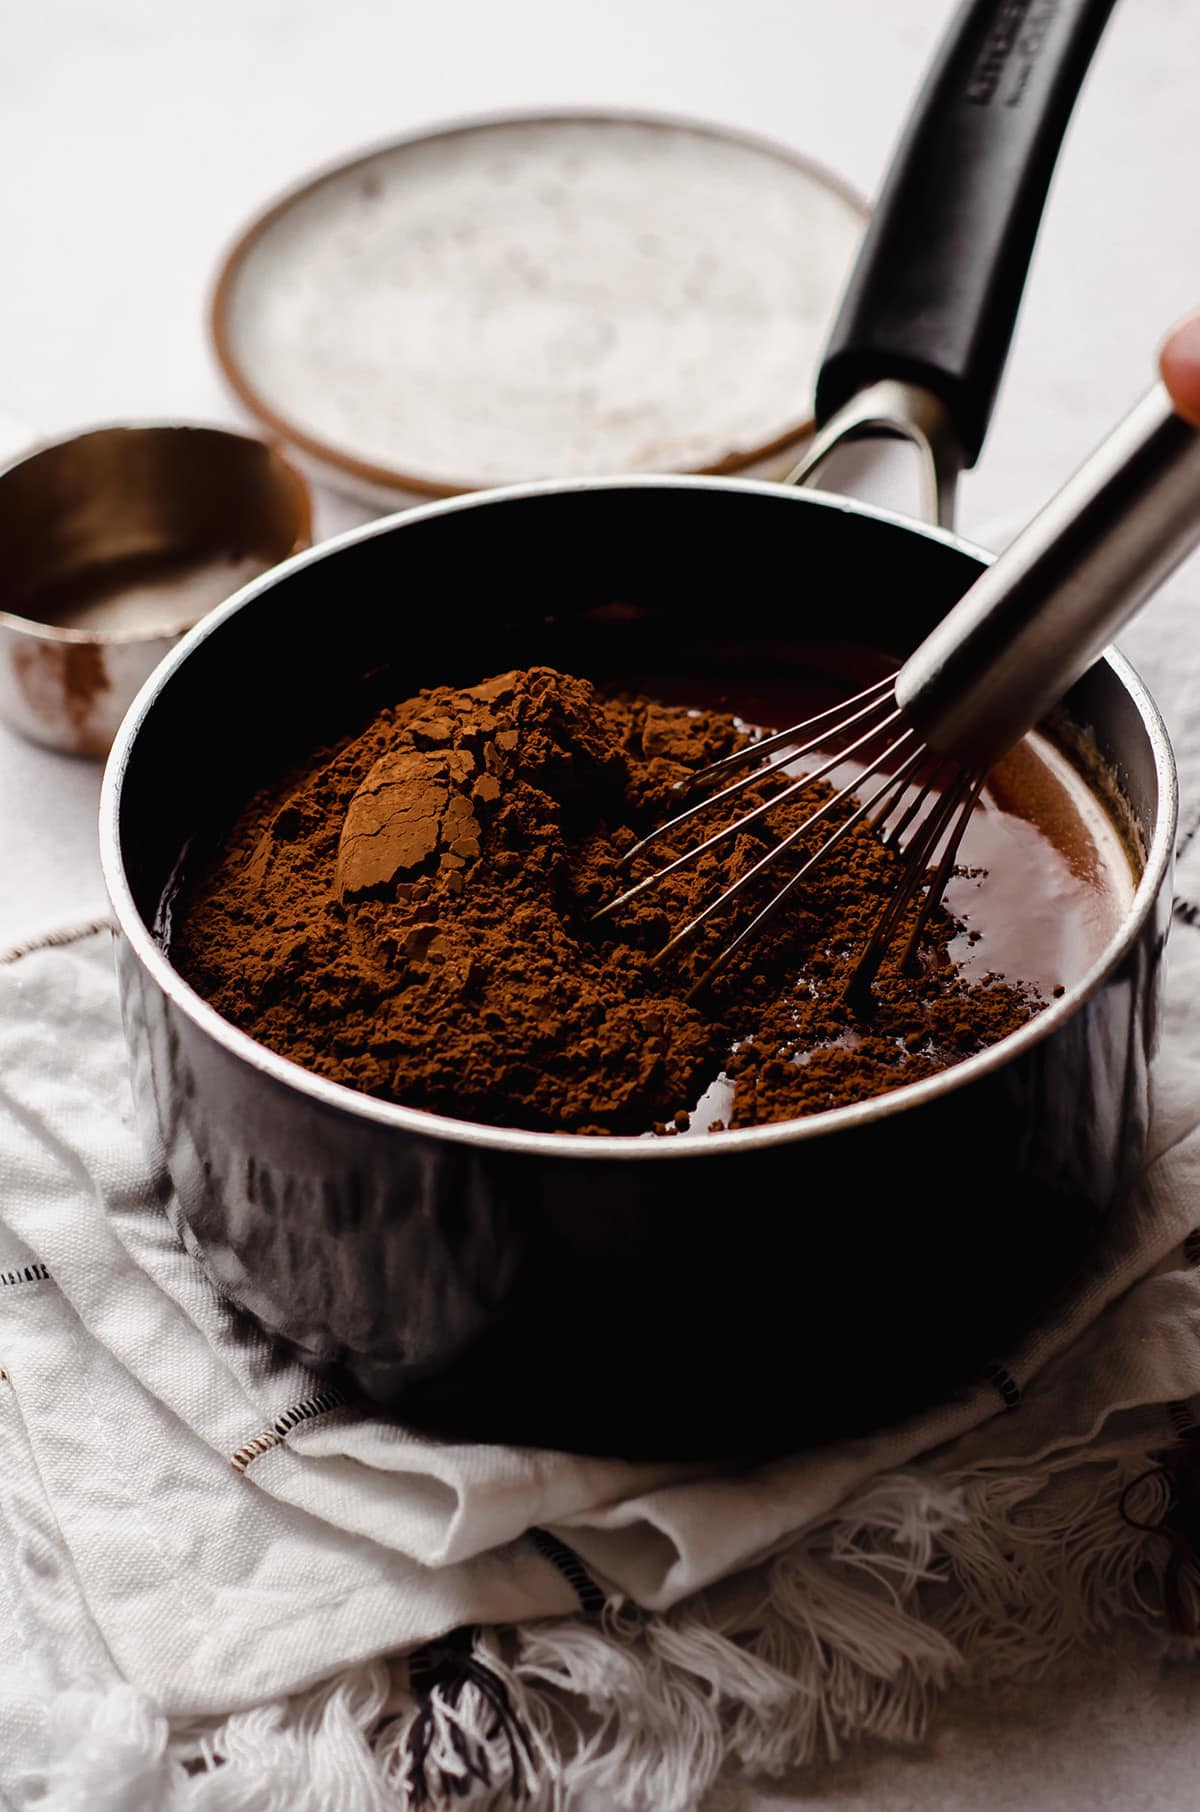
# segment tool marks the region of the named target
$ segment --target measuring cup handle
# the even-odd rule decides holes
[[[961,447],[961,465],[971,466],[979,454],[1003,368],[1053,168],[1073,105],[1114,0],[969,0],[955,19],[923,88],[892,164],[825,354],[816,392],[816,420],[822,425],[860,391],[880,380],[895,380],[931,393],[945,406]]]

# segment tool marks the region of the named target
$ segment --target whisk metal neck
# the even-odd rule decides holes
[[[1200,539],[1200,434],[1175,414],[1163,386],[1156,384],[1066,485],[980,577],[902,667],[896,681],[896,702],[932,748],[978,765],[991,766],[1057,703],[1137,609]]]

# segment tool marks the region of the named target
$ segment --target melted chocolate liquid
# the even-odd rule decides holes
[[[973,813],[959,848],[957,869],[945,888],[944,904],[963,927],[948,947],[961,972],[977,980],[994,974],[1033,985],[1046,1001],[1081,980],[1114,937],[1132,903],[1136,880],[1126,847],[1109,813],[1068,758],[1043,735],[1034,732],[995,769]],[[723,1071],[690,1107],[689,1135],[702,1134],[715,1120],[729,1120],[736,1087]],[[827,777],[836,789],[861,780],[862,764],[846,760]],[[858,1042],[850,1029],[839,1042]]]
[[[947,909],[979,936],[973,944],[962,934],[950,946],[957,963],[969,975],[997,972],[1030,983],[1046,997],[1079,983],[1115,936],[1132,905],[1137,879],[1126,843],[1100,798],[1063,752],[1041,734],[1030,734],[995,770],[967,829],[959,854],[959,869],[983,871],[978,875],[956,874],[946,888]]]
[[[1103,953],[1130,911],[1138,877],[1125,840],[1099,795],[1064,752],[1041,733],[1031,733],[993,770],[960,843],[956,869],[943,894],[945,906],[962,927],[948,949],[962,973],[973,979],[997,976],[1034,987],[1046,1002],[1080,982]],[[756,687],[741,696],[707,696],[693,684],[687,704],[737,712],[748,728],[787,723],[817,712],[885,674],[890,664],[881,660],[864,671],[862,651],[857,651],[852,681],[794,689]],[[728,1119],[734,1086],[722,1073],[690,1108],[692,1133],[703,1133],[714,1120]],[[680,684],[656,675],[638,679],[637,689],[671,702],[682,702]],[[864,764],[846,759],[827,778],[835,788],[862,781]],[[813,771],[823,760],[816,752],[794,771]]]
[[[943,902],[963,927],[949,947],[956,964],[967,976],[978,979],[990,974],[1031,985],[1046,999],[1080,981],[1107,946],[1131,906],[1136,881],[1124,841],[1103,804],[1065,754],[1039,732],[1029,736],[995,768],[969,821]],[[838,786],[861,779],[863,768],[847,761],[829,778]]]
[[[1102,800],[1066,754],[1039,732],[1029,734],[993,771],[964,834],[956,862],[960,871],[952,877],[944,896],[948,909],[965,927],[950,947],[956,962],[971,978],[993,973],[1034,986],[1046,999],[1080,981],[1112,939],[1131,907],[1137,879],[1125,840]],[[788,724],[843,701],[854,691],[884,676],[895,664],[866,650],[854,649],[850,671],[843,673],[840,655],[830,662],[828,677],[789,679],[725,693],[658,674],[639,675],[631,689],[690,707],[736,712],[748,727]],[[827,777],[835,788],[860,781],[865,768],[848,759]],[[813,771],[822,758],[814,753],[796,771]]]

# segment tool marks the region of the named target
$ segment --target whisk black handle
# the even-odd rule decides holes
[[[1176,415],[1161,383],[1151,390],[1063,488],[970,588],[902,667],[895,681],[895,701],[931,748],[987,769],[1055,704],[1169,573],[1200,543],[1200,431]]]
[[[939,397],[951,416],[967,467],[978,457],[1001,375],[1053,169],[1073,105],[1114,0],[967,0],[945,39],[898,148],[827,347],[816,392],[816,419],[822,424],[855,394],[880,379],[896,379],[919,385]]]

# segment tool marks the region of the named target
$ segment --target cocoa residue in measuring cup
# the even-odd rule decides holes
[[[602,696],[587,681],[534,667],[461,689],[435,688],[384,710],[366,730],[323,750],[252,798],[212,855],[189,876],[174,907],[172,957],[185,976],[235,1025],[313,1072],[392,1101],[477,1122],[579,1133],[682,1132],[704,1088],[723,1072],[736,1086],[722,1123],[737,1126],[787,1119],[874,1096],[978,1051],[1023,1023],[1040,1003],[1029,989],[1000,978],[967,981],[947,955],[955,925],[944,912],[934,916],[917,975],[901,974],[895,952],[883,963],[868,1016],[842,998],[849,967],[897,878],[898,860],[867,826],[852,827],[782,912],[709,989],[689,1000],[688,989],[738,922],[718,913],[681,960],[652,961],[665,938],[776,838],[804,820],[813,800],[784,805],[603,921],[593,922],[596,909],[647,868],[620,862],[645,829],[679,808],[675,783],[739,745],[746,733],[730,715],[668,707],[647,696]],[[808,832],[750,894],[743,919],[829,831],[826,823]],[[692,830],[654,851],[662,861],[694,839]],[[751,787],[737,802],[743,812],[761,796]]]

